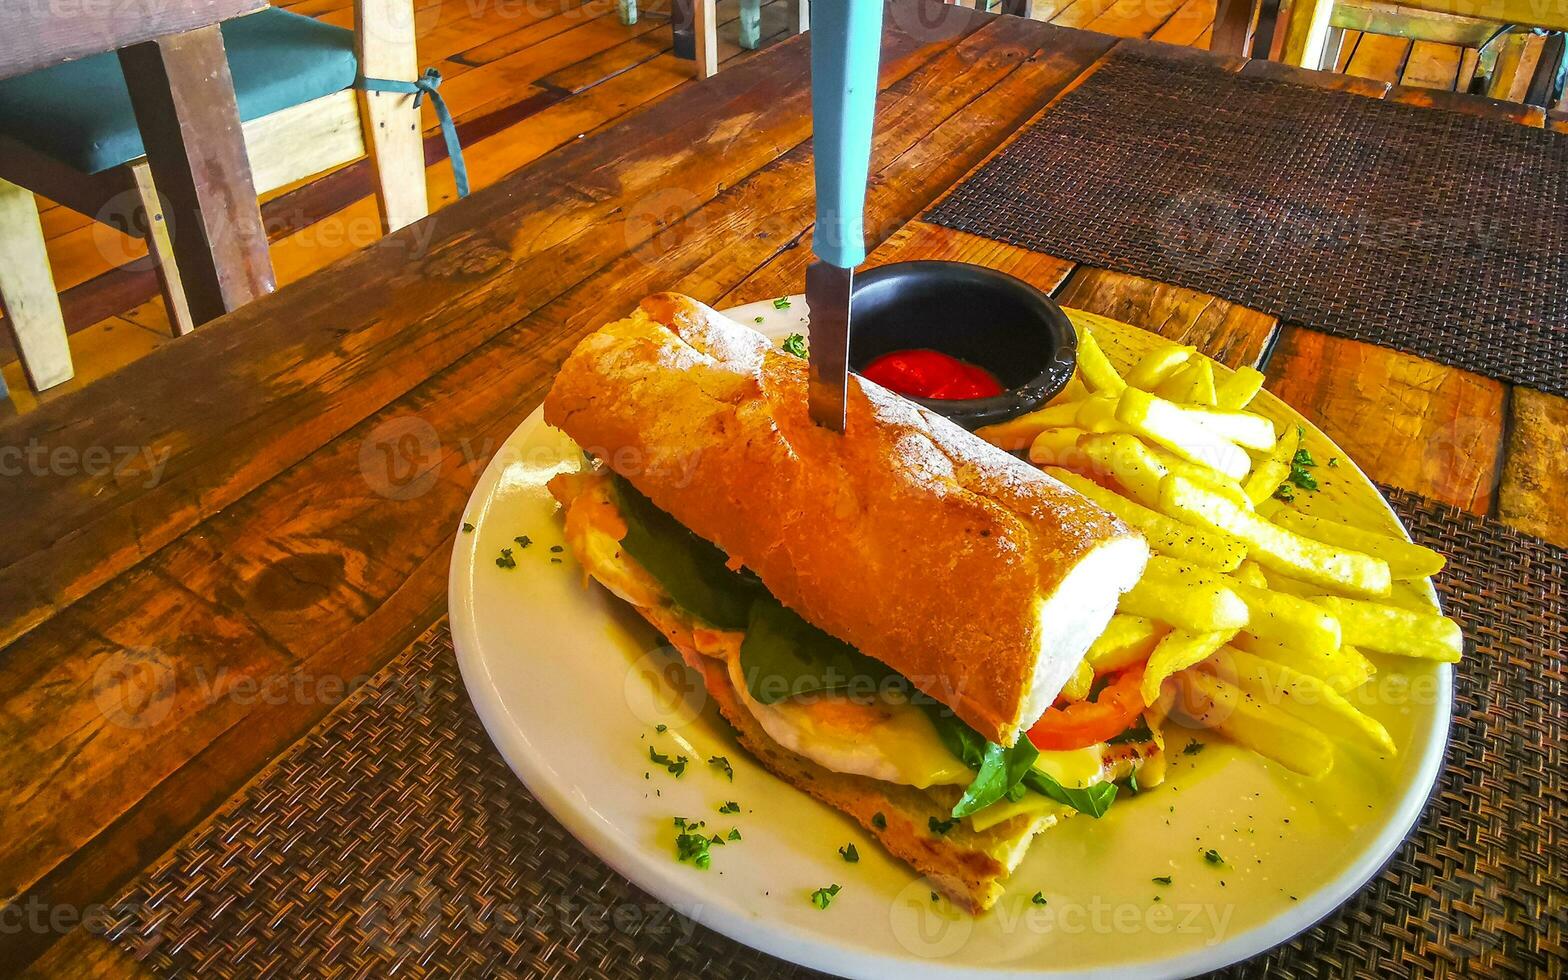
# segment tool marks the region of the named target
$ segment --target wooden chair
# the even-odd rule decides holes
[[[1333,70],[1337,63],[1344,31],[1353,30],[1480,49],[1475,76],[1486,79],[1486,94],[1496,98],[1522,102],[1533,89],[1549,91],[1550,85],[1532,87],[1530,73],[1523,70],[1528,34],[1518,28],[1557,32],[1568,31],[1568,4],[1543,3],[1538,0],[1399,0],[1395,3],[1372,0],[1291,0],[1290,8],[1280,16],[1283,29],[1280,60],[1300,67]],[[1542,57],[1536,75],[1540,80],[1554,73],[1563,50],[1561,40],[1546,46],[1552,57]]]
[[[167,227],[116,56],[110,52],[0,82],[0,301],[31,387],[39,391],[68,380],[73,374],[64,321],[51,276],[34,193],[147,241],[150,262],[156,267],[173,333],[182,335],[195,327],[171,252],[171,241],[183,230]],[[412,0],[356,0],[354,32],[273,8],[223,24],[223,37],[243,123],[244,139],[257,194],[272,190],[368,154],[373,164],[383,230],[391,232],[428,214],[420,111],[413,94],[364,90],[360,78],[415,81],[417,73]]]

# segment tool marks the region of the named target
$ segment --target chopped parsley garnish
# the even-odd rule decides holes
[[[1331,468],[1337,468],[1339,465],[1339,457],[1332,457],[1328,460],[1326,465]]]
[[[668,772],[678,778],[684,773],[688,760],[686,756],[677,756],[673,759],[669,756],[659,752],[650,745],[649,750],[650,760],[656,764],[665,766]]]
[[[462,533],[472,533],[474,529],[474,525],[472,523],[464,521],[461,526]]]
[[[940,896],[935,890],[930,893],[930,898],[932,902],[936,902],[940,900]]]
[[[514,538],[514,540],[520,547],[525,548],[529,547],[533,543],[530,537],[526,535],[521,535]]]
[[[513,557],[513,549],[509,548],[502,548],[499,555],[495,560],[498,567],[505,569],[512,569],[516,567],[516,563]]]
[[[1295,494],[1289,482],[1285,482],[1278,485],[1272,497],[1288,503],[1294,500]]]
[[[1160,885],[1167,886],[1172,885],[1172,878],[1169,874],[1162,876],[1157,876],[1151,879],[1153,882]]]
[[[718,808],[718,812],[722,814],[738,813],[740,809],[738,802],[732,801],[727,801]]]
[[[1308,468],[1313,468],[1318,465],[1307,449],[1302,448],[1297,450],[1292,460],[1290,473],[1288,480],[1299,488],[1310,491],[1318,490],[1318,484],[1315,478],[1308,472]]]
[[[790,300],[786,297],[780,297],[773,300],[773,307],[780,310],[790,308],[791,304]]]
[[[885,830],[887,826],[887,822],[884,814],[879,811],[872,816],[871,823],[876,830]]]
[[[931,833],[938,836],[945,836],[959,821],[955,818],[944,820],[939,820],[933,816],[928,818],[928,826]]]
[[[765,322],[765,318],[762,316],[757,316],[754,318],[754,322],[760,324]]]
[[[858,863],[859,859],[858,852],[853,842],[839,848],[838,852],[845,862],[850,863]]]
[[[1198,754],[1206,747],[1205,743],[1196,740],[1192,740],[1182,749],[1182,754],[1187,756]]]
[[[742,838],[740,831],[736,828],[732,828],[727,837],[728,840],[733,841],[740,841]]]
[[[683,830],[676,838],[677,860],[681,862],[690,862],[700,869],[706,870],[711,866],[710,839],[700,834]]]
[[[562,564],[563,560],[558,557],[550,557],[550,563],[557,564]]]
[[[800,358],[807,358],[808,354],[804,336],[798,333],[791,333],[780,345],[781,350],[787,353]]]
[[[1031,903],[1038,906],[1043,906],[1047,904],[1047,900],[1039,890],[1030,899]]]
[[[553,553],[561,553],[564,551],[564,547],[560,545],[552,545],[549,550]]]
[[[836,883],[823,888],[817,889],[811,893],[810,898],[812,904],[819,909],[826,909],[842,887]]]
[[[660,733],[664,733],[668,731],[668,725],[660,723],[656,725],[656,732]]]
[[[1205,861],[1211,864],[1218,865],[1224,864],[1224,859],[1215,849],[1206,849],[1203,854]]]
[[[733,768],[727,757],[715,755],[709,758],[708,765],[717,767],[722,770],[729,780],[733,782]]]

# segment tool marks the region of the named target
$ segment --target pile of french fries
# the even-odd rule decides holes
[[[1397,750],[1385,727],[1344,696],[1369,681],[1376,668],[1364,652],[1449,662],[1460,659],[1463,638],[1455,621],[1394,597],[1396,581],[1424,579],[1444,567],[1442,555],[1398,537],[1300,513],[1281,487],[1290,475],[1303,432],[1294,425],[1281,434],[1269,418],[1246,410],[1262,386],[1263,375],[1245,366],[1217,380],[1213,362],[1189,346],[1167,344],[1144,356],[1123,378],[1087,330],[1082,330],[1075,379],[1045,408],[976,433],[1004,449],[1028,452],[1029,460],[1143,533],[1154,555],[1139,583],[1125,597],[1063,696],[1081,701],[1097,676],[1144,664],[1141,695],[1150,709],[1210,729],[1305,776],[1328,774],[1339,749],[1393,755]]]

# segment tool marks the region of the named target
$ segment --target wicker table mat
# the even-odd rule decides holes
[[[532,975],[625,977],[794,975],[806,972],[740,946],[667,910],[595,859],[535,802],[492,747],[462,688],[445,623],[425,635],[133,886],[120,902],[107,934],[158,973],[222,976]],[[1449,763],[1418,831],[1370,886],[1327,921],[1237,971],[1288,977],[1440,970],[1543,975],[1563,969],[1568,880],[1563,841],[1564,785],[1563,653],[1568,640],[1562,589],[1568,553],[1490,522],[1397,491],[1393,497],[1418,539],[1444,548],[1452,560],[1440,586],[1474,644],[1460,671]]]
[[[1119,52],[937,207],[928,221],[1056,256],[1190,287],[1333,334],[1382,345],[1503,380],[1568,395],[1568,138],[1524,126],[1237,75],[1210,65],[1183,63]]]

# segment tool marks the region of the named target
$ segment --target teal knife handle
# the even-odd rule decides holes
[[[838,267],[853,268],[866,259],[863,219],[876,98],[883,11],[883,0],[817,0],[813,5],[810,38],[811,52],[813,133],[815,160],[816,216],[813,251],[822,260]]]

